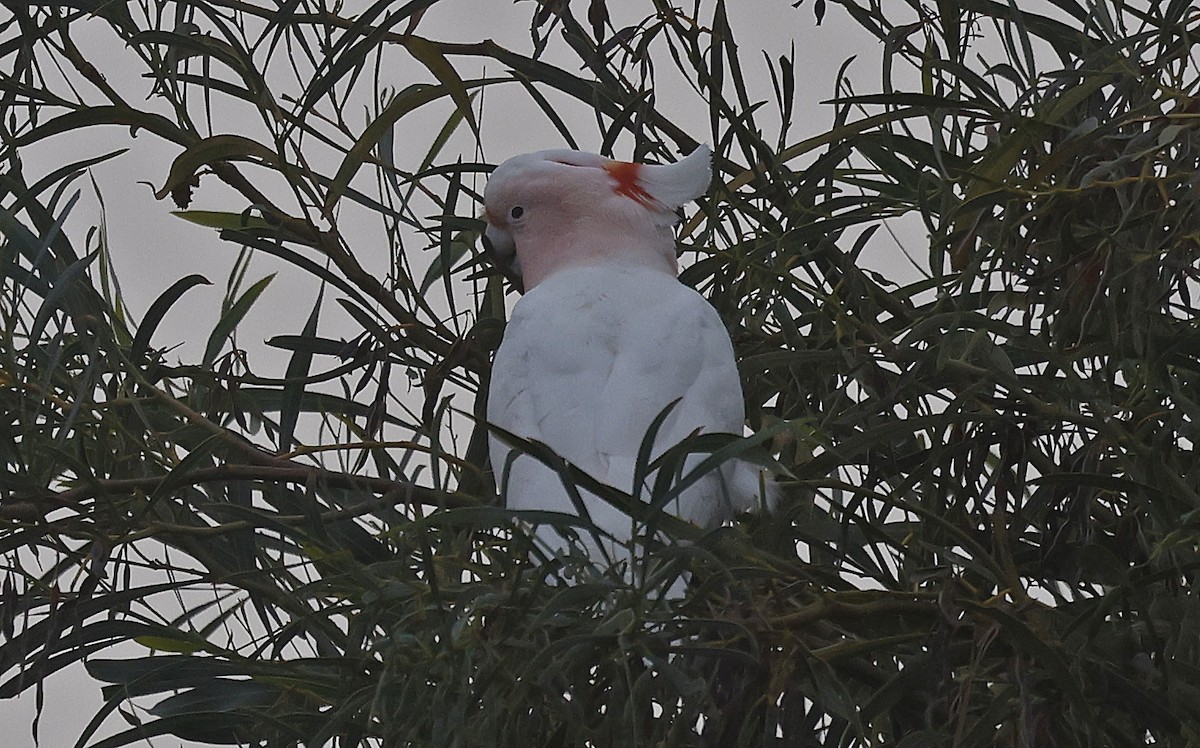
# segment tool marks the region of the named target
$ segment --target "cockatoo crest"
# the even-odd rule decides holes
[[[686,203],[705,194],[711,180],[711,150],[705,145],[701,145],[686,158],[673,164],[663,165],[653,165],[608,160],[602,167],[614,181],[614,191],[633,200],[649,210],[660,212],[673,212]]]
[[[711,149],[702,145],[680,162],[662,165],[623,162],[575,150],[549,150],[513,157],[499,166],[492,174],[485,191],[485,211],[488,223],[483,245],[502,272],[524,292],[558,270],[622,256],[623,261],[658,266],[672,273],[676,271],[674,243],[670,230],[676,221],[675,210],[705,193],[711,180]]]

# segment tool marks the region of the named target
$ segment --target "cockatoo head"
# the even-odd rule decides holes
[[[556,271],[574,266],[610,262],[622,262],[659,267],[674,274],[677,269],[672,229],[678,207],[705,194],[711,180],[711,150],[703,145],[675,164],[657,165],[623,162],[575,150],[549,150],[512,157],[494,170],[485,189],[486,228],[483,245],[502,272],[522,291],[531,289]]]

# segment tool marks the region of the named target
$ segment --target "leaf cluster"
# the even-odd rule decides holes
[[[883,48],[880,90],[859,94],[841,70],[829,129],[795,138],[797,53],[759,61],[735,40],[726,1],[684,9],[649,1],[628,26],[609,3],[540,2],[530,10],[529,49],[436,40],[419,33],[428,2],[371,4],[355,16],[321,3],[260,4],[231,0],[76,2],[17,6],[0,23],[0,231],[0,585],[0,697],[15,697],[81,660],[107,699],[77,744],[112,747],[166,734],[212,743],[268,745],[1183,745],[1200,741],[1200,470],[1197,426],[1200,91],[1195,58],[1200,21],[1190,3],[1074,2],[813,2],[817,20],[848,16]],[[495,500],[482,419],[490,356],[502,336],[506,289],[477,248],[479,181],[491,167],[453,157],[455,139],[488,131],[480,100],[518,91],[569,145],[599,141],[602,152],[665,160],[711,141],[720,179],[680,232],[685,281],[709,297],[733,332],[752,426],[785,472],[780,509],[705,534],[653,514],[675,487],[661,480],[647,510],[619,490],[592,485],[539,444],[526,449],[665,532],[639,538],[637,573],[598,568],[576,553],[547,558]],[[194,361],[162,346],[163,328],[210,281],[194,274],[169,282],[138,321],[126,305],[103,223],[80,233],[79,202],[95,166],[124,156],[117,150],[30,174],[35,149],[112,124],[177,150],[154,194],[235,251],[218,319]],[[275,276],[251,277],[253,257],[319,284],[295,325],[271,338],[283,375],[262,375],[238,338]],[[150,97],[141,103],[75,42],[86,25],[103,25],[137,61]],[[912,282],[870,270],[870,258],[918,227]],[[675,116],[658,83],[669,80],[703,102],[707,123]],[[399,55],[419,66],[422,79],[393,90],[382,72]],[[413,138],[405,117],[442,115],[408,170]],[[381,265],[369,258],[355,227],[376,224],[388,250]],[[220,182],[227,210],[196,210],[191,202]],[[524,515],[582,533],[579,518]],[[703,451],[734,455],[750,445],[703,443]],[[682,600],[661,594],[683,577],[692,581]],[[114,734],[101,724],[116,712],[128,723]],[[478,60],[503,73],[472,78]],[[330,337],[333,313],[352,331]],[[755,99],[764,70],[773,96]],[[135,642],[139,657],[108,651]]]

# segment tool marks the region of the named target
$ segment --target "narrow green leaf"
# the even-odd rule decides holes
[[[184,293],[197,285],[211,285],[210,281],[197,274],[191,274],[175,282],[152,303],[145,315],[130,346],[130,358],[135,362],[141,361],[144,357],[154,332],[167,312],[178,300]]]
[[[350,182],[386,132],[406,114],[428,103],[447,95],[449,91],[442,85],[412,84],[396,95],[373,122],[366,127],[360,137],[348,151],[328,188],[324,207],[327,213],[338,202],[346,191]]]
[[[295,429],[297,423],[306,386],[304,381],[308,376],[311,369],[313,355],[311,349],[296,348],[293,352],[288,364],[285,375],[289,382],[283,388],[280,409],[278,448],[280,452],[288,452],[292,447]],[[322,285],[301,334],[302,339],[310,339],[316,336],[320,309],[323,303],[324,287]]]
[[[65,302],[69,295],[76,292],[75,282],[85,271],[90,264],[97,259],[99,253],[93,253],[78,260],[61,273],[56,279],[39,310],[30,328],[29,337],[29,346],[36,346],[41,344],[41,337],[49,321],[51,315]]]
[[[176,637],[156,636],[148,635],[135,637],[133,641],[149,649],[157,651],[190,654],[203,650],[205,646],[203,642],[199,642],[193,639],[185,639]],[[95,670],[89,669],[95,676]]]
[[[263,278],[251,286],[229,309],[217,323],[210,335],[201,364],[206,367],[211,366],[225,342],[234,332],[242,320],[265,289],[275,277],[274,273]]]
[[[249,229],[276,230],[275,226],[259,216],[250,214],[221,211],[189,210],[178,210],[171,213],[176,216],[191,223],[209,228],[234,230]]]
[[[100,125],[121,125],[129,128],[134,133],[141,128],[172,142],[185,145],[195,142],[195,138],[163,116],[118,105],[100,105],[85,107],[51,119],[14,138],[13,147],[24,147],[58,134],[76,131],[83,128]]]
[[[201,167],[221,161],[256,159],[270,165],[280,165],[275,151],[249,138],[240,135],[224,134],[203,139],[190,146],[173,161],[167,178],[162,188],[155,192],[155,197],[160,200],[168,195],[176,188],[193,178]]]
[[[472,108],[472,102],[462,78],[437,45],[417,36],[408,36],[404,42],[405,49],[426,67],[445,89],[456,106],[460,115],[465,118],[478,139],[479,127]]]

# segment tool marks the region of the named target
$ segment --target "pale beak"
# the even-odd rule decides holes
[[[519,260],[516,255],[515,243],[509,233],[488,222],[484,233],[481,238],[482,243],[485,253],[503,276],[509,280],[519,293],[524,293],[524,287]]]

